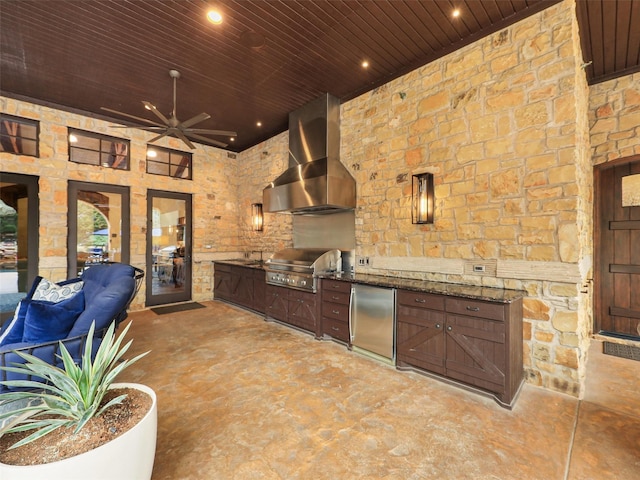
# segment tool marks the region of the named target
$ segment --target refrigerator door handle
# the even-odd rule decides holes
[[[354,312],[355,304],[354,300],[355,294],[355,289],[352,285],[350,292],[349,312],[348,323],[349,328],[350,342],[348,343],[352,343],[354,338],[353,326],[352,324]]]

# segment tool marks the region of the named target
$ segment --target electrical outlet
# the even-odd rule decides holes
[[[365,264],[366,266],[370,266],[370,261],[369,257],[365,257]]]
[[[361,266],[369,266],[370,264],[370,262],[369,257],[359,257],[358,260],[358,265]]]
[[[473,265],[473,271],[475,272],[482,273],[486,271],[485,265]]]
[[[363,257],[359,257],[358,260],[358,265],[360,266],[364,266],[365,264],[365,258]]]

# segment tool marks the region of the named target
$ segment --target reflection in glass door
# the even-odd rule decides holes
[[[147,240],[147,305],[156,305],[191,300],[191,195],[148,190]]]
[[[76,277],[89,265],[94,263],[111,262],[129,263],[129,191],[127,187],[79,182],[69,182],[69,223],[68,264],[69,278]]]
[[[38,273],[39,224],[38,191],[38,177],[26,175],[1,172],[0,177],[0,306],[0,321],[13,316],[13,311],[16,305],[30,286]]]

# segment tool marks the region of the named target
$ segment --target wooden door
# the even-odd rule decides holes
[[[640,339],[640,155],[621,162],[600,165],[595,168],[595,216],[594,316],[595,331],[603,334],[636,339]]]

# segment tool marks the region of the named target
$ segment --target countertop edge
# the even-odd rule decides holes
[[[318,274],[318,278],[389,288],[393,288],[424,293],[458,297],[470,299],[509,304],[526,296],[526,291],[474,285],[432,281],[399,277],[365,274],[340,274]],[[255,269],[264,269],[265,262],[256,260],[238,259],[226,259],[224,260],[215,260],[212,262]]]

